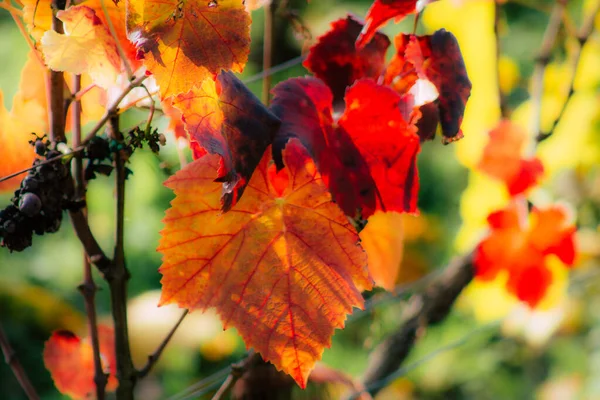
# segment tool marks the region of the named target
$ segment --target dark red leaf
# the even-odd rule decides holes
[[[339,104],[343,99],[346,88],[351,85],[357,80],[363,78],[371,78],[376,79],[384,72],[385,62],[385,54],[390,44],[388,37],[381,33],[375,33],[369,42],[359,50],[355,47],[355,42],[363,27],[363,23],[350,15],[343,19],[335,21],[328,32],[319,38],[317,43],[310,50],[308,56],[304,63],[305,67],[328,85],[334,95],[334,105]]]
[[[221,72],[215,81],[205,80],[202,85],[176,97],[173,103],[182,113],[186,129],[190,137],[195,155],[202,155],[200,147],[212,154],[222,155],[222,163],[216,180],[223,183],[223,210],[227,211],[241,196],[254,170],[260,161],[266,148],[270,145],[279,126],[279,121],[232,72]]]
[[[406,16],[406,15],[417,12],[417,6],[418,0],[375,0],[371,6],[367,13],[365,26],[361,33],[356,40],[356,48],[363,48],[375,34],[376,30],[390,19],[395,18],[397,22]]]

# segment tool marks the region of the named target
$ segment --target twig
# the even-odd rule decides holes
[[[137,377],[137,372],[132,362],[127,321],[127,285],[130,275],[126,267],[124,249],[124,213],[126,172],[124,155],[118,150],[115,154],[116,188],[116,233],[113,266],[103,275],[109,284],[111,299],[111,308],[114,325],[117,366],[117,376],[119,383],[116,394],[118,400],[133,400],[133,392]],[[114,115],[109,118],[108,136],[112,139],[122,143],[123,137],[119,127],[119,115]]]
[[[148,96],[148,98],[150,102],[149,114],[147,120],[145,131],[146,135],[150,134],[151,125],[155,112],[155,103],[152,97],[152,95],[148,89],[143,83],[139,86],[144,89]]]
[[[306,55],[301,55],[277,65],[271,68],[264,70],[261,72],[247,78],[243,80],[243,83],[247,85],[248,84],[253,83],[262,79],[268,77],[277,73],[285,70],[302,63],[306,57]]]
[[[472,279],[474,275],[472,260],[473,254],[471,253],[455,260],[431,283],[423,294],[413,297],[407,310],[407,315],[403,318],[404,322],[398,330],[392,334],[371,353],[363,381],[365,386],[370,388],[369,393],[373,396],[382,388],[371,385],[387,377],[398,369],[411,351],[419,335],[426,326],[440,322],[446,318],[450,311],[455,300]]]
[[[84,299],[85,306],[88,323],[88,329],[92,344],[94,367],[94,380],[96,387],[96,399],[103,400],[105,396],[105,388],[108,381],[108,376],[103,371],[100,351],[95,303],[95,296],[97,289],[92,276],[91,265],[84,249],[83,266],[83,281],[78,288]],[[73,171],[75,182],[75,195],[76,199],[85,201],[86,195],[86,184],[83,172],[83,161],[80,154],[76,154],[74,158]],[[72,104],[72,138],[73,146],[78,147],[81,143],[81,101],[77,98]],[[81,75],[73,75],[73,92],[78,93],[81,89]],[[81,209],[82,213],[87,220],[87,209]]]
[[[248,356],[243,360],[236,364],[232,364],[230,374],[223,383],[212,398],[212,400],[220,400],[225,398],[225,397],[231,390],[235,384],[244,374],[249,369],[256,364],[262,360],[261,356],[257,353],[251,350]]]
[[[273,55],[274,25],[274,18],[277,7],[277,1],[273,0],[264,7],[264,18],[263,51],[263,70],[269,70],[272,66]],[[269,75],[263,79],[262,86],[262,100],[265,105],[269,105],[271,84],[271,76]]]
[[[543,141],[551,136],[562,119],[569,104],[575,92],[574,86],[578,68],[580,63],[582,50],[594,31],[594,23],[595,19],[600,12],[600,0],[596,2],[596,3],[592,11],[587,14],[577,35],[577,39],[579,44],[571,57],[571,65],[570,65],[572,73],[569,85],[567,96],[558,115],[552,124],[551,128],[545,132],[540,131],[536,139],[539,142]]]
[[[193,398],[198,398],[209,391],[211,391],[221,386],[223,382],[230,373],[231,367],[228,366],[204,378],[171,397],[167,400],[181,400]],[[214,386],[217,386],[213,389],[210,389]]]
[[[551,59],[553,49],[562,23],[564,11],[566,6],[567,0],[557,0],[554,6],[547,26],[543,38],[539,53],[536,58],[532,79],[531,104],[532,112],[531,110],[530,132],[536,135],[540,132],[542,99],[544,86],[544,79],[546,67],[549,63]],[[531,152],[536,148],[533,145]]]
[[[86,136],[82,143],[85,145],[98,133],[107,122],[110,118],[117,114],[118,109],[121,102],[133,89],[141,85],[141,84],[147,77],[145,74],[137,78],[133,78],[129,85],[127,87],[109,108],[108,108],[103,116]]]
[[[110,33],[115,43],[117,50],[125,68],[127,75],[130,79],[133,77],[133,72],[129,63],[128,59],[116,33],[111,17],[108,12],[108,11],[104,2],[106,0],[100,0],[100,2],[108,27]]]
[[[500,33],[501,17],[501,4],[495,1],[495,9],[494,30],[496,45],[496,65],[497,78],[498,90],[498,96],[501,118],[508,118],[510,113],[508,106],[506,97],[503,92],[501,86],[501,82],[500,59],[502,50]]]
[[[47,89],[50,129],[49,135],[51,142],[55,143],[60,142],[66,142],[65,131],[65,123],[66,115],[65,110],[64,87],[65,89],[64,75],[62,71],[58,71],[50,70],[47,81]],[[56,16],[57,11],[59,11],[64,4],[61,4],[60,0],[52,0],[52,29],[60,34],[64,33],[62,22]]]
[[[0,325],[0,345],[7,365],[11,368],[20,385],[23,389],[30,400],[38,400],[39,397],[36,391],[22,366],[19,361],[5,333],[1,324]]]
[[[177,322],[173,327],[165,338],[161,343],[154,353],[149,356],[147,364],[140,370],[138,372],[138,378],[142,378],[146,376],[159,359],[163,351],[186,316],[189,312],[189,310],[185,310]]]

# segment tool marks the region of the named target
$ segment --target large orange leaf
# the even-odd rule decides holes
[[[416,166],[416,158],[420,148],[419,138],[414,125],[407,114],[406,100],[391,89],[377,84],[369,79],[360,80],[347,90],[345,98],[346,108],[338,121],[334,122],[332,108],[333,96],[328,87],[320,80],[313,78],[294,78],[275,86],[272,106],[273,112],[283,121],[274,142],[274,158],[279,168],[281,163],[279,154],[289,139],[298,138],[310,152],[336,201],[348,216],[354,217],[359,208],[366,219],[377,210],[386,211],[417,212],[418,172]]]
[[[198,87],[185,94],[178,95],[172,104],[181,111],[184,124],[192,142],[198,144],[211,154],[222,155],[223,165],[219,172],[217,180],[223,183],[223,210],[227,211],[241,196],[256,167],[260,161],[266,149],[272,142],[280,123],[277,119],[232,72],[221,72],[215,81],[207,79]]]
[[[349,15],[332,23],[329,31],[318,39],[317,43],[311,48],[304,63],[305,67],[329,86],[334,96],[334,103],[337,104],[342,101],[347,87],[351,86],[356,80],[363,78],[371,78],[376,79],[384,72],[385,62],[385,55],[390,42],[387,36],[378,32],[366,46],[358,50],[353,45],[363,26],[362,22]]]
[[[552,274],[548,265],[548,257],[556,257],[567,267],[573,266],[575,259],[575,250],[574,239],[575,227],[569,222],[566,210],[559,205],[543,209],[533,209],[528,220],[525,208],[519,208],[517,203],[513,202],[508,208],[490,214],[488,220],[491,230],[490,234],[479,244],[475,254],[476,278],[484,280],[494,279],[502,269],[508,272],[508,290],[522,301],[534,307],[541,301],[552,281]]]
[[[82,339],[68,330],[55,331],[45,345],[43,356],[45,365],[51,375],[58,390],[62,393],[70,396],[75,399],[87,399],[93,397],[95,390],[94,373],[95,375],[92,345],[89,337]],[[115,390],[118,384],[116,377],[116,361],[113,329],[99,324],[98,330],[101,359],[104,371],[109,377],[106,389],[110,391]]]
[[[297,141],[292,141],[284,151],[283,158],[286,167],[277,174],[267,151],[249,183],[243,198],[227,213],[220,212],[220,185],[214,182],[214,171],[219,165],[219,156],[209,154],[193,162],[168,180],[166,185],[175,191],[176,197],[166,215],[158,249],[163,255],[161,304],[177,303],[181,308],[202,309],[215,306],[226,328],[232,326],[239,331],[248,347],[253,347],[278,368],[291,375],[301,387],[305,387],[308,376],[316,361],[320,359],[324,348],[329,346],[335,329],[343,327],[346,317],[354,307],[363,307],[360,289],[371,289],[372,283],[366,268],[366,257],[358,242],[358,235],[345,216],[334,203],[312,161]]]
[[[250,16],[241,0],[190,1],[170,0],[129,0],[127,4],[127,27],[130,40],[136,44],[148,70],[154,74],[163,98],[187,92],[198,83],[216,74],[222,69],[241,72],[248,58],[250,41]]]
[[[485,148],[479,167],[482,171],[491,176],[504,182],[511,196],[519,194],[527,190],[537,184],[542,175],[544,170],[541,161],[536,157],[526,159],[522,157],[522,153],[525,149],[528,140],[526,131],[514,123],[505,120],[500,122],[498,126],[489,133],[489,141]]]

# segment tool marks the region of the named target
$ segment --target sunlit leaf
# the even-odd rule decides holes
[[[301,387],[305,387],[308,376],[325,347],[329,347],[334,329],[343,327],[346,317],[354,307],[362,307],[364,301],[359,290],[371,288],[372,283],[366,268],[366,256],[358,244],[358,235],[347,219],[334,203],[313,163],[295,140],[283,152],[284,169],[277,173],[267,152],[251,179],[241,200],[227,214],[220,211],[220,184],[214,182],[213,171],[219,166],[219,156],[207,155],[191,163],[167,181],[166,185],[175,191],[176,197],[166,215],[158,249],[163,255],[161,304],[177,303],[181,308],[200,309],[215,306],[226,327],[233,326],[239,331],[248,347],[253,347],[267,360],[293,377]]]
[[[155,76],[163,98],[187,92],[197,84],[217,74],[222,69],[241,72],[248,58],[250,39],[249,27],[251,20],[242,0],[185,1],[173,0],[162,1],[154,0],[129,0],[127,4],[127,25],[129,38],[137,45],[139,56],[144,58],[144,64]]]

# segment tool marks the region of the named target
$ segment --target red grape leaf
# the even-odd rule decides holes
[[[552,280],[552,274],[547,264],[549,256],[557,256],[568,268],[574,264],[575,256],[575,250],[574,239],[575,227],[569,223],[566,210],[559,206],[554,206],[544,209],[532,209],[527,227],[523,225],[522,220],[527,220],[526,216],[520,215],[521,211],[514,202],[507,209],[495,212],[489,215],[488,220],[491,232],[479,245],[475,254],[476,277],[483,280],[489,280],[495,278],[500,271],[504,270],[508,272],[509,279],[507,285],[508,290],[518,298],[532,307],[536,306],[544,296]]]
[[[365,26],[361,33],[356,40],[356,48],[363,48],[375,34],[378,28],[394,17],[397,23],[407,15],[419,12],[428,4],[437,0],[374,0],[374,1],[367,13]]]
[[[318,39],[317,43],[311,48],[303,65],[317,77],[324,81],[330,88],[334,96],[334,105],[340,103],[343,99],[346,88],[352,85],[357,80],[363,78],[371,78],[376,79],[384,72],[385,62],[385,53],[390,44],[388,37],[381,33],[376,33],[370,42],[358,51],[354,44],[363,26],[362,22],[349,15],[344,19],[340,19],[332,23],[329,31]]]
[[[94,380],[94,365],[92,345],[89,337],[82,339],[69,331],[55,331],[45,344],[43,357],[45,366],[49,371],[58,390],[62,393],[77,399],[84,399],[94,397],[96,386]],[[118,385],[116,377],[116,361],[113,329],[99,324],[98,329],[101,358],[104,370],[109,376],[107,387],[107,391],[114,391]]]
[[[439,95],[438,102],[439,114],[444,144],[460,139],[463,135],[460,129],[467,101],[470,96],[471,85],[457,40],[452,33],[442,29],[429,36],[420,36],[401,34],[395,38],[396,52],[386,72],[384,82],[390,85],[404,94],[416,81],[415,72],[419,78],[429,80],[437,89]],[[423,137],[431,136],[430,130]]]
[[[489,133],[490,139],[483,151],[483,155],[478,168],[492,177],[503,181],[506,185],[510,195],[514,196],[524,192],[538,183],[544,171],[541,161],[536,157],[529,159],[522,159],[522,153],[525,148],[527,139],[527,133],[519,126],[509,121],[501,121],[497,127]]]
[[[386,211],[416,212],[416,202],[418,191],[418,173],[416,167],[416,157],[420,149],[419,139],[414,125],[406,121],[405,99],[389,88],[379,85],[368,79],[360,80],[347,90],[345,99],[346,109],[338,121],[334,123],[332,113],[332,94],[328,87],[320,80],[313,78],[294,78],[275,86],[272,110],[281,119],[282,124],[274,141],[274,158],[279,168],[282,164],[280,153],[289,139],[298,138],[311,154],[334,198],[347,215],[354,217],[358,208],[362,210],[362,217],[366,218],[378,210]]]
[[[219,166],[219,156],[209,154],[193,162],[166,181],[166,185],[174,191],[176,196],[167,212],[158,250],[163,254],[161,304],[177,303],[181,307],[192,309],[217,308],[226,328],[232,326],[238,330],[248,347],[253,347],[267,360],[293,377],[301,387],[305,387],[309,373],[325,348],[330,346],[334,329],[343,327],[347,315],[356,307],[363,307],[361,290],[371,288],[372,282],[366,268],[366,256],[358,244],[358,235],[348,220],[334,203],[312,161],[298,143],[291,142],[283,152],[284,169],[276,173],[274,165],[270,164],[270,151],[266,152],[246,188],[246,194],[227,214],[220,211],[220,185],[214,182],[213,171]]]
[[[226,211],[238,201],[267,147],[271,144],[279,126],[279,121],[232,72],[221,72],[215,81],[207,79],[198,87],[176,97],[173,105],[182,112],[184,124],[192,142],[196,143],[210,153],[222,155],[223,163],[216,180],[223,182],[223,210]]]
[[[177,0],[128,0],[127,5],[127,27],[130,40],[136,44],[148,70],[154,74],[163,98],[187,92],[198,83],[218,73],[222,69],[241,72],[248,58],[250,42],[250,28],[251,18],[246,10],[242,0],[182,1]]]

